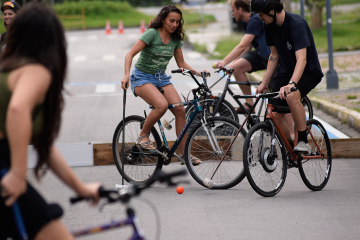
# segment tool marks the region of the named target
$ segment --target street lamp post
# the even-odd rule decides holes
[[[336,71],[334,70],[333,55],[333,51],[332,32],[332,28],[331,9],[331,5],[330,0],[326,0],[326,18],[327,30],[328,50],[329,69],[326,75],[327,85],[327,89],[339,89],[338,78]]]
[[[305,17],[304,12],[304,0],[300,0],[300,15],[304,18]]]

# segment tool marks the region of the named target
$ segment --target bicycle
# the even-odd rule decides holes
[[[132,198],[139,195],[144,189],[148,188],[156,181],[163,183],[167,183],[167,186],[174,186],[180,183],[180,181],[176,182],[177,183],[173,182],[172,178],[179,176],[185,175],[187,174],[186,170],[175,171],[175,172],[168,173],[158,172],[154,180],[155,181],[141,184],[135,184],[128,188],[124,188],[120,190],[108,190],[101,187],[99,189],[99,196],[107,201],[99,208],[103,208],[105,205],[120,202],[126,205],[126,210],[127,218],[122,220],[114,221],[107,223],[95,226],[77,230],[70,231],[74,237],[78,237],[90,234],[101,232],[106,230],[128,226],[132,226],[133,234],[127,239],[137,240],[141,240],[145,239],[143,231],[140,226],[139,221],[136,216],[135,212],[132,207],[129,206],[129,203]],[[70,203],[74,204],[87,199],[80,197],[70,198]],[[160,224],[158,218],[156,235],[155,239],[160,239]],[[187,181],[181,181],[184,183]]]
[[[243,151],[244,167],[247,178],[252,188],[260,195],[266,197],[271,197],[280,192],[285,182],[288,168],[297,167],[304,183],[310,190],[317,191],[322,190],[326,185],[330,176],[332,164],[331,145],[326,130],[320,122],[314,119],[306,120],[308,141],[311,148],[311,153],[304,156],[298,152],[294,152],[276,120],[273,116],[273,111],[281,113],[290,113],[289,107],[278,107],[268,103],[266,121],[258,124],[251,128],[246,137]],[[261,98],[268,97],[272,98],[277,97],[278,92],[259,95]],[[296,147],[298,139],[297,132],[295,129],[295,137],[294,144]],[[296,87],[291,89],[296,92]]]
[[[232,104],[225,99],[226,94],[229,93],[230,95],[235,101],[242,110],[244,116],[252,115],[247,123],[247,128],[248,130],[257,123],[261,121],[265,121],[266,115],[266,105],[260,107],[258,111],[263,114],[254,114],[244,107],[244,105],[240,102],[238,97],[239,95],[235,95],[233,91],[231,90],[230,85],[234,84],[239,85],[247,85],[245,86],[260,85],[262,82],[249,82],[251,81],[242,82],[232,81],[231,79],[234,69],[232,68],[221,68],[214,73],[218,73],[222,72],[224,74],[214,84],[210,86],[210,90],[223,79],[227,76],[225,85],[221,95],[217,97],[213,97],[205,99],[205,104],[206,112],[211,116],[220,116],[227,117],[239,123],[239,117]],[[313,119],[313,110],[311,102],[306,95],[301,101],[305,109],[306,117],[308,119]],[[190,106],[186,108],[186,117],[187,119],[194,110],[194,106],[190,105]],[[199,122],[199,116],[193,122],[188,131],[190,131],[195,124]],[[174,119],[169,122],[171,123]]]
[[[172,70],[172,73],[180,73],[190,76],[197,83],[198,88],[192,89],[193,100],[169,105],[169,109],[177,107],[186,106],[192,104],[196,106],[194,111],[187,120],[185,125],[170,150],[164,131],[164,128],[159,119],[158,124],[164,144],[162,144],[159,134],[153,126],[149,133],[150,139],[154,144],[156,149],[148,151],[144,150],[135,143],[146,117],[146,112],[144,111],[145,117],[135,115],[129,116],[119,123],[114,133],[112,145],[114,161],[119,172],[127,182],[134,183],[151,182],[156,173],[162,169],[162,166],[170,164],[173,156],[186,165],[192,177],[200,184],[206,187],[203,182],[206,175],[217,163],[221,154],[230,142],[240,127],[238,123],[230,119],[222,117],[217,117],[207,118],[201,116],[201,121],[197,124],[189,135],[185,145],[185,153],[183,159],[175,153],[175,152],[191,123],[197,114],[204,115],[200,101],[212,95],[207,85],[205,72],[201,72],[204,83],[200,84],[190,70],[184,69]],[[234,147],[226,157],[227,164],[223,164],[218,175],[214,176],[214,189],[220,189],[229,188],[235,185],[243,179],[242,163],[231,157],[242,150],[242,144]],[[190,159],[192,155],[198,157],[202,160],[202,164],[194,166]],[[237,136],[238,141],[242,141],[245,137],[246,133],[243,129]],[[189,144],[201,149],[202,150],[187,151]],[[125,127],[125,135],[124,146],[122,146],[123,128],[123,123]]]

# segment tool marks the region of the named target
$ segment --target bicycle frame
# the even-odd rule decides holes
[[[138,219],[135,215],[135,214],[133,210],[134,209],[128,208],[127,209],[128,218],[123,220],[115,221],[113,221],[109,223],[98,226],[91,227],[79,230],[72,231],[73,236],[77,237],[86,235],[94,233],[100,232],[111,229],[124,227],[129,225],[132,227],[133,231],[133,235],[128,239],[135,240],[145,240],[144,235],[139,223]]]
[[[279,125],[276,121],[273,115],[273,112],[274,108],[272,104],[267,104],[267,112],[266,117],[267,121],[271,124],[272,128],[272,139],[276,138],[275,137],[275,131],[277,131],[278,132],[286,147],[291,156],[290,160],[293,161],[297,161],[305,159],[313,159],[320,158],[322,157],[322,153],[320,148],[316,142],[314,137],[310,130],[306,125],[306,127],[310,134],[312,139],[314,142],[318,150],[319,154],[314,156],[302,156],[299,154],[295,154],[290,144],[284,134]],[[294,145],[297,145],[298,138],[298,134],[295,128],[295,134]],[[274,145],[271,145],[271,155],[274,155],[275,147]]]
[[[245,114],[243,115],[247,116],[251,114],[254,108],[247,110],[244,106],[239,100],[241,98],[248,98],[248,96],[246,95],[235,95],[233,91],[231,90],[229,86],[230,84],[243,85],[249,86],[254,85],[259,85],[262,83],[260,82],[248,82],[250,81],[242,82],[235,82],[231,81],[231,78],[233,71],[229,70],[224,72],[226,73],[210,87],[210,89],[214,86],[221,80],[227,76],[225,87],[224,86],[223,92],[220,97],[218,102],[214,108],[212,116],[215,116],[215,113],[217,113],[221,103],[225,98],[227,91],[230,95],[236,102]],[[258,120],[254,120],[254,118],[250,116],[249,121],[252,126],[259,122]],[[263,108],[261,104],[260,109]],[[260,116],[258,113],[258,117]]]
[[[190,116],[187,120],[184,126],[169,152],[169,156],[172,156],[175,152],[180,143],[188,129],[191,123],[194,119],[197,113],[201,111],[202,111],[200,104],[197,98],[196,97],[195,101],[184,102],[168,105],[168,109],[170,109],[178,107],[186,106],[190,104],[195,104],[195,110]],[[164,144],[168,149],[168,145],[164,131],[164,128],[160,120],[158,120],[158,123],[161,134],[163,139]]]

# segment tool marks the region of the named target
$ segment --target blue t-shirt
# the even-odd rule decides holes
[[[319,61],[312,33],[305,19],[299,15],[288,12],[285,12],[285,18],[284,23],[280,26],[273,24],[266,25],[265,28],[266,43],[270,46],[275,46],[279,55],[279,66],[277,75],[283,77],[292,77],[296,63],[296,57],[295,52],[306,47],[307,51],[307,63],[303,72],[310,72],[316,76],[323,78],[323,73]]]
[[[252,14],[248,22],[243,22],[244,29],[246,34],[250,34],[255,35],[255,37],[251,43],[251,44],[256,50],[259,54],[261,56],[266,60],[268,60],[270,53],[270,48],[266,44],[264,28],[264,23],[259,17],[257,14]]]

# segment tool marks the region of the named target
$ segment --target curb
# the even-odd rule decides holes
[[[359,131],[360,131],[360,113],[337,104],[331,103],[325,100],[317,98],[318,97],[309,97],[313,105],[313,107],[320,109],[326,113],[333,116],[337,118],[343,122]]]
[[[313,107],[315,107],[330,115],[335,117],[345,123],[349,126],[359,131],[360,131],[360,113],[337,104],[331,103],[325,100],[316,97],[312,97],[308,96],[312,103]],[[249,77],[250,81],[262,81],[262,77],[255,73],[250,73],[252,74],[246,75]]]

